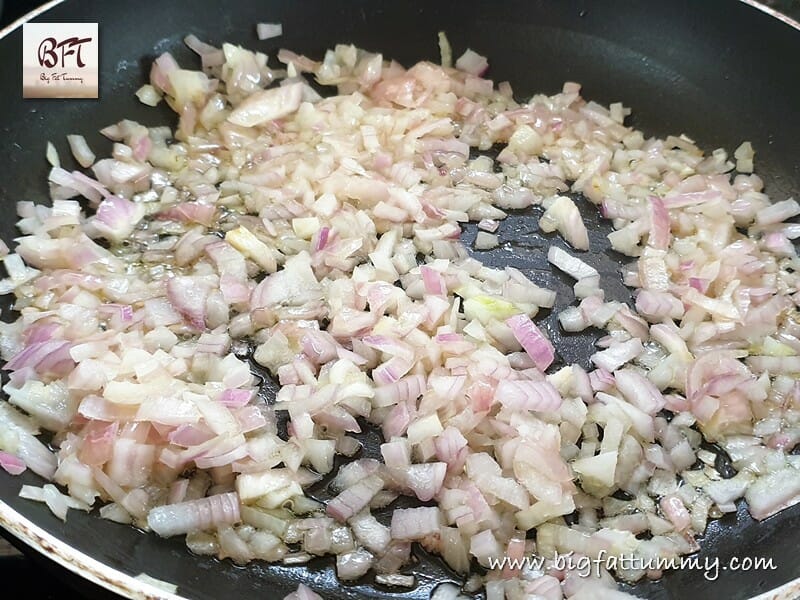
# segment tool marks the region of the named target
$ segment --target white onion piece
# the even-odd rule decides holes
[[[57,150],[52,142],[48,141],[46,147],[46,157],[48,162],[52,167],[56,168],[60,168],[61,165],[59,156]]]
[[[498,236],[484,231],[479,231],[476,236],[475,242],[474,244],[476,249],[481,250],[487,250],[495,248],[499,245],[499,241]]]
[[[784,201],[774,203],[758,212],[755,219],[757,224],[762,225],[768,225],[784,221],[787,219],[800,214],[800,204],[792,198]]]
[[[392,513],[391,528],[391,534],[393,539],[402,540],[409,540],[420,539],[432,534],[438,532],[441,526],[441,516],[438,507],[418,507],[420,508],[397,509]]]
[[[71,151],[76,160],[82,167],[87,168],[93,164],[95,160],[95,155],[91,150],[85,138],[81,135],[68,135],[67,138]]]
[[[663,395],[650,381],[635,371],[629,368],[625,368],[614,371],[614,377],[616,386],[625,397],[628,402],[636,406],[650,415],[654,415],[664,408],[665,402]]]
[[[98,207],[92,223],[101,236],[113,241],[120,241],[130,235],[138,223],[144,216],[144,208],[140,205],[116,196],[110,196],[102,201]]]
[[[756,520],[762,520],[800,501],[800,470],[792,467],[782,469],[762,476],[749,486],[745,495],[750,513]]]
[[[28,485],[23,485],[19,494],[21,498],[28,499],[45,503],[53,514],[63,521],[66,521],[68,508],[88,511],[90,508],[88,505],[62,493],[52,484],[46,484],[41,488]]]
[[[636,308],[638,313],[653,323],[657,323],[661,321],[665,318],[678,319],[682,317],[685,311],[683,304],[677,297],[665,292],[657,292],[644,289],[636,295]]]
[[[498,384],[496,393],[501,403],[506,407],[515,410],[555,411],[560,407],[562,400],[556,389],[548,381],[517,381],[503,380]]]
[[[559,323],[564,330],[568,332],[577,332],[582,331],[588,327],[589,323],[581,310],[576,307],[568,307],[558,313]]]
[[[467,49],[457,60],[455,64],[456,68],[476,76],[481,76],[489,67],[487,59],[470,49]]]
[[[430,501],[438,494],[442,487],[447,470],[447,464],[443,462],[436,462],[434,463],[429,463],[410,465],[406,467],[401,467],[395,470],[393,474],[396,478],[399,473],[404,485],[411,489],[415,496],[422,501]]]
[[[33,421],[18,411],[8,403],[4,402],[0,404],[0,446],[7,452],[11,452],[23,461],[28,468],[46,479],[52,479],[57,467],[57,457],[34,435],[39,433],[39,429]]]
[[[416,581],[414,575],[406,575],[395,573],[391,574],[379,574],[375,576],[376,583],[387,586],[408,588],[412,588],[416,585]]]
[[[162,98],[161,94],[151,84],[145,84],[136,91],[137,98],[145,105],[153,107],[158,105]]]
[[[643,349],[641,341],[637,338],[633,339],[613,345],[607,349],[593,354],[590,358],[593,363],[597,366],[611,372],[615,371],[623,365],[641,354]]]
[[[257,36],[259,40],[264,40],[282,36],[283,32],[282,25],[279,23],[257,23],[256,28]]]
[[[253,94],[235,108],[228,117],[229,122],[245,127],[252,127],[287,116],[298,109],[302,100],[303,84],[295,83],[290,85],[264,90]]]
[[[391,536],[390,529],[379,522],[376,518],[366,511],[362,511],[349,519],[348,522],[352,528],[354,536],[370,551],[377,554],[382,554],[387,548],[392,540]]]
[[[541,230],[547,233],[557,230],[567,242],[577,249],[585,251],[589,249],[589,240],[587,231],[577,207],[571,199],[565,196],[557,196],[552,202],[540,219],[539,224]]]
[[[149,511],[147,518],[148,526],[160,536],[165,537],[197,531],[207,530],[214,527],[227,524],[234,524],[240,521],[239,499],[236,493],[227,493],[176,504],[158,506]]]
[[[338,555],[336,561],[336,567],[337,577],[343,581],[354,580],[358,579],[367,573],[374,561],[374,557],[364,549],[359,549],[352,552],[343,553]]]
[[[326,511],[330,515],[340,521],[344,521],[364,509],[379,491],[384,487],[384,483],[382,479],[375,475],[371,475],[344,490],[343,492],[327,503]]]
[[[323,600],[321,596],[317,594],[312,590],[304,584],[300,583],[296,591],[291,593],[284,597],[284,600]]]
[[[170,594],[176,594],[178,589],[177,585],[155,578],[145,573],[141,573],[135,577],[135,579],[148,585],[156,588]]]
[[[580,281],[585,278],[590,278],[600,276],[594,268],[577,258],[571,255],[557,246],[550,246],[547,257],[549,262],[575,279]]]
[[[475,557],[482,566],[488,567],[490,558],[496,559],[502,556],[502,549],[491,529],[486,529],[472,537],[470,544],[470,554]]]

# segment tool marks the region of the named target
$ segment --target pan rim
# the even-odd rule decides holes
[[[27,22],[46,12],[52,8],[66,1],[67,0],[50,0],[20,17],[0,30],[0,39],[2,39]],[[796,30],[800,31],[800,21],[799,21],[764,4],[758,0],[737,0],[740,2],[764,13],[780,21]]]
[[[94,584],[119,595],[144,600],[190,600],[183,596],[166,591],[152,584],[125,573],[106,564],[75,548],[44,529],[14,509],[4,501],[0,500],[0,527],[26,545],[62,567]],[[800,576],[782,585],[752,598],[748,600],[792,600],[800,595]],[[62,4],[66,0],[51,0],[27,13],[0,30],[0,40],[4,38],[29,21]],[[737,0],[742,3],[760,11],[794,29],[800,32],[800,22],[756,0]]]
[[[66,0],[49,0],[48,2],[23,15],[2,29],[0,29],[0,39],[2,39],[27,22],[40,15],[46,12],[52,8],[65,1]]]
[[[184,597],[161,589],[154,585],[122,572],[78,550],[23,516],[3,501],[0,501],[0,526],[26,545],[44,555],[47,559],[52,560],[62,567],[99,586],[122,596],[144,600],[189,600]]]
[[[800,30],[800,21],[797,20],[757,0],[739,0],[739,1],[776,19],[795,29]]]

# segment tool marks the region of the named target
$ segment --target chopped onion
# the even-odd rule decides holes
[[[345,521],[366,507],[383,487],[384,483],[382,479],[375,475],[371,475],[360,481],[351,487],[347,488],[335,498],[328,502],[326,509],[328,514],[340,521]]]
[[[227,118],[231,123],[245,127],[252,127],[287,116],[298,109],[302,100],[303,83],[295,83],[288,85],[257,92],[253,94],[235,108]]]
[[[45,503],[52,513],[63,521],[66,521],[68,509],[72,508],[75,509],[88,511],[90,506],[70,496],[63,494],[52,484],[46,484],[41,488],[28,485],[23,485],[19,495],[21,498],[28,499]]]
[[[607,349],[593,354],[590,358],[593,363],[598,367],[610,372],[615,371],[623,365],[641,354],[643,349],[641,341],[637,338],[633,339],[613,345]]]
[[[758,478],[747,490],[745,495],[751,515],[758,520],[762,520],[800,501],[800,470],[792,467],[787,467]]]
[[[577,207],[571,199],[565,196],[557,196],[552,202],[540,219],[539,224],[541,230],[547,233],[557,230],[574,248],[585,251],[589,249],[589,240],[587,231]]]
[[[594,268],[577,258],[572,256],[557,246],[550,246],[548,253],[548,261],[561,270],[577,280],[581,280],[598,276],[599,274]]]
[[[60,168],[61,165],[59,156],[57,150],[52,142],[48,141],[46,148],[46,157],[48,162],[52,167],[56,168]]]
[[[259,40],[264,40],[278,37],[283,35],[282,25],[279,23],[257,23],[256,28],[257,36]]]
[[[502,404],[508,408],[516,410],[554,411],[560,407],[562,400],[556,389],[548,381],[517,381],[503,380],[498,384],[496,394]]]
[[[397,509],[392,513],[391,528],[391,534],[393,539],[402,540],[409,540],[420,539],[438,532],[441,526],[441,516],[438,508],[434,507],[418,507],[420,508]]]
[[[457,60],[455,64],[456,68],[476,76],[482,76],[489,67],[487,59],[470,49],[467,49]]]
[[[94,162],[96,157],[88,145],[85,138],[81,135],[68,135],[67,138],[71,151],[76,160],[82,167],[87,168],[91,166]]]
[[[153,107],[158,105],[162,98],[162,96],[157,89],[150,84],[144,84],[137,90],[136,95],[139,100],[144,104]]]
[[[26,466],[23,460],[16,456],[7,452],[0,451],[0,466],[7,472],[12,475],[18,475],[25,471]]]
[[[499,245],[499,241],[498,236],[484,231],[479,231],[476,236],[475,243],[475,248],[479,250],[488,250],[496,247]]]
[[[147,518],[148,526],[162,537],[170,537],[174,535],[183,534],[195,531],[202,531],[226,524],[234,524],[240,521],[239,498],[235,493],[226,493],[181,503],[156,507],[149,511]]]
[[[753,169],[754,148],[746,141],[732,155],[721,148],[706,156],[688,136],[657,139],[624,124],[629,111],[620,102],[607,107],[582,98],[580,85],[567,81],[560,92],[518,103],[509,84],[483,79],[488,60],[469,49],[455,63],[445,33],[439,33],[442,66],[427,61],[408,67],[344,43],[315,60],[279,49],[285,71],[269,68],[266,55],[227,43],[218,48],[189,35],[184,43],[201,57],[202,70],[184,70],[168,52],[157,58],[137,96],[147,105],[163,100],[179,115],[175,130],[124,120],[101,130],[114,144],[111,155],[97,160],[80,134],[67,138],[75,158],[95,175],[61,169],[55,148],[48,144],[50,203],[18,202],[19,234],[14,251],[0,243],[6,274],[0,286],[18,312],[0,327],[0,350],[7,372],[6,401],[0,401],[0,467],[12,474],[28,470],[55,483],[22,491],[65,519],[68,508],[98,508],[101,517],[170,536],[184,534],[191,551],[244,563],[258,559],[290,565],[334,555],[339,579],[356,581],[372,569],[379,585],[414,586],[415,577],[402,574],[416,544],[440,555],[454,571],[467,575],[473,558],[488,572],[467,579],[465,594],[485,586],[487,597],[614,598],[612,574],[492,567],[499,556],[521,559],[534,550],[541,555],[677,557],[696,551],[709,517],[735,511],[740,497],[758,520],[799,502],[796,407],[800,397],[800,333],[797,250],[799,204],[792,198],[771,202]],[[477,222],[476,250],[495,248],[506,211],[541,206],[540,230],[562,235],[547,248],[547,264],[494,268],[463,243],[462,223]],[[621,302],[618,281],[562,248],[587,250],[590,239],[576,201],[580,194],[611,221],[610,245],[631,259],[620,271],[634,302]],[[588,374],[563,342],[592,344],[592,327],[603,330]],[[725,450],[737,475],[724,479],[703,440]],[[540,282],[563,280],[557,269],[573,279],[574,305]],[[381,428],[381,460],[357,456],[367,439]],[[660,574],[617,567],[613,575],[629,582]],[[277,24],[257,24],[261,40],[282,34]],[[337,91],[324,98],[311,87],[310,78]],[[318,597],[302,585],[291,598]],[[252,375],[250,358],[270,372]],[[535,325],[539,310],[559,310]]]
[[[284,597],[284,600],[323,600],[321,596],[312,591],[309,587],[301,583],[296,591],[291,593]]]
[[[555,356],[555,350],[552,344],[526,315],[518,315],[508,319],[506,322],[511,329],[515,337],[531,358],[538,369],[544,372],[552,363]]]

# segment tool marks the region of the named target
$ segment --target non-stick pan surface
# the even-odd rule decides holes
[[[584,96],[605,103],[621,101],[635,110],[630,123],[653,135],[686,133],[708,152],[720,146],[732,149],[749,139],[756,149],[757,169],[773,198],[780,200],[800,191],[800,30],[739,0],[590,1],[502,0],[377,1],[355,0],[236,1],[200,0],[179,3],[160,0],[68,0],[37,16],[35,21],[100,23],[100,100],[22,100],[21,95],[21,29],[12,29],[0,41],[0,205],[0,238],[14,238],[14,203],[21,199],[47,202],[45,147],[47,139],[63,147],[66,133],[83,133],[99,155],[110,147],[95,131],[126,117],[151,125],[175,123],[174,115],[162,106],[153,110],[140,104],[132,94],[145,81],[151,59],[168,49],[185,65],[198,65],[181,40],[188,32],[214,44],[230,40],[271,54],[281,46],[316,57],[338,42],[353,43],[409,64],[422,59],[438,60],[437,31],[446,30],[456,53],[470,47],[489,57],[491,79],[512,81],[517,98],[558,91],[566,79],[583,83]],[[458,580],[438,561],[420,552],[409,572],[417,574],[418,588],[402,593],[364,583],[343,585],[336,582],[330,562],[323,560],[299,568],[253,564],[243,569],[228,562],[191,556],[180,539],[166,540],[72,510],[65,525],[40,505],[16,497],[21,484],[42,484],[33,474],[13,478],[0,471],[0,525],[81,571],[82,575],[122,592],[129,588],[123,576],[143,573],[179,585],[178,593],[188,598],[280,598],[304,581],[327,598],[426,598],[439,580]],[[731,556],[773,557],[774,571],[719,571],[716,581],[709,581],[702,570],[673,571],[658,582],[635,585],[636,595],[656,599],[707,598],[733,600],[759,595],[800,576],[796,531],[800,525],[800,506],[757,524],[741,509],[708,527],[700,555],[725,564]],[[573,301],[570,285],[549,271],[541,249],[560,240],[538,232],[535,213],[513,214],[501,229],[501,247],[479,256],[490,264],[517,266],[558,291],[560,307]],[[609,228],[585,202],[580,204],[592,236],[592,261],[602,272],[607,293],[617,299],[630,300],[617,272],[620,257],[609,250],[605,238]],[[554,325],[552,313],[541,317],[565,362],[586,362],[593,351],[593,335],[563,336]],[[259,21],[282,22],[285,34],[281,39],[258,42],[254,25]],[[379,436],[369,433],[364,453],[374,452]],[[468,242],[476,230],[468,227],[464,235]],[[313,492],[325,499],[324,485]]]

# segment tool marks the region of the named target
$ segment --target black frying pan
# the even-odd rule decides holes
[[[445,29],[457,54],[469,46],[489,57],[494,81],[511,80],[520,99],[539,91],[555,93],[566,79],[583,83],[585,96],[606,103],[620,100],[635,110],[630,123],[653,135],[688,133],[703,149],[733,148],[750,139],[757,151],[757,170],[776,200],[800,191],[800,32],[795,26],[737,0],[591,1],[506,0],[370,1],[364,0],[240,1],[199,0],[170,4],[161,0],[67,0],[35,18],[47,22],[100,22],[101,100],[21,100],[21,29],[11,29],[0,41],[0,155],[3,161],[0,192],[4,218],[0,224],[0,236],[7,241],[14,237],[14,202],[21,199],[46,201],[45,142],[52,140],[63,148],[66,133],[83,132],[100,156],[110,145],[93,132],[126,116],[148,125],[176,122],[164,105],[154,110],[141,105],[132,94],[145,80],[151,58],[168,49],[184,64],[198,64],[180,40],[190,32],[214,44],[229,40],[273,53],[280,45],[316,57],[337,42],[351,42],[409,64],[421,59],[438,59],[436,32]],[[87,579],[127,595],[141,588],[127,576],[143,573],[178,584],[180,595],[190,598],[280,598],[304,581],[327,598],[426,598],[439,580],[459,581],[438,561],[419,551],[413,572],[420,586],[403,594],[368,584],[337,584],[330,563],[323,560],[298,569],[254,563],[245,568],[188,554],[181,539],[166,540],[71,510],[67,525],[55,519],[44,506],[16,498],[21,483],[42,484],[33,474],[15,478],[0,473],[0,525]],[[740,599],[766,592],[800,576],[800,556],[795,552],[800,513],[800,505],[760,523],[752,522],[744,508],[708,526],[700,556],[719,557],[723,565],[732,555],[774,557],[776,571],[720,571],[718,581],[708,582],[701,571],[672,572],[657,583],[640,583],[632,589],[637,595],[655,599],[696,597]],[[570,286],[550,272],[539,248],[560,241],[537,232],[536,219],[525,213],[513,214],[500,231],[513,250],[498,249],[480,256],[493,264],[514,264],[559,292],[561,306],[572,301]],[[605,275],[604,287],[618,299],[630,298],[616,273],[617,259],[604,243],[608,225],[597,218],[595,209],[581,204],[592,234],[593,262]],[[542,318],[565,362],[585,362],[592,351],[592,335],[562,337],[549,314]],[[282,22],[285,34],[281,39],[258,43],[253,28],[258,21]],[[372,433],[364,452],[373,452],[378,435]],[[781,597],[797,597],[800,584]],[[324,499],[324,485],[312,491]]]

